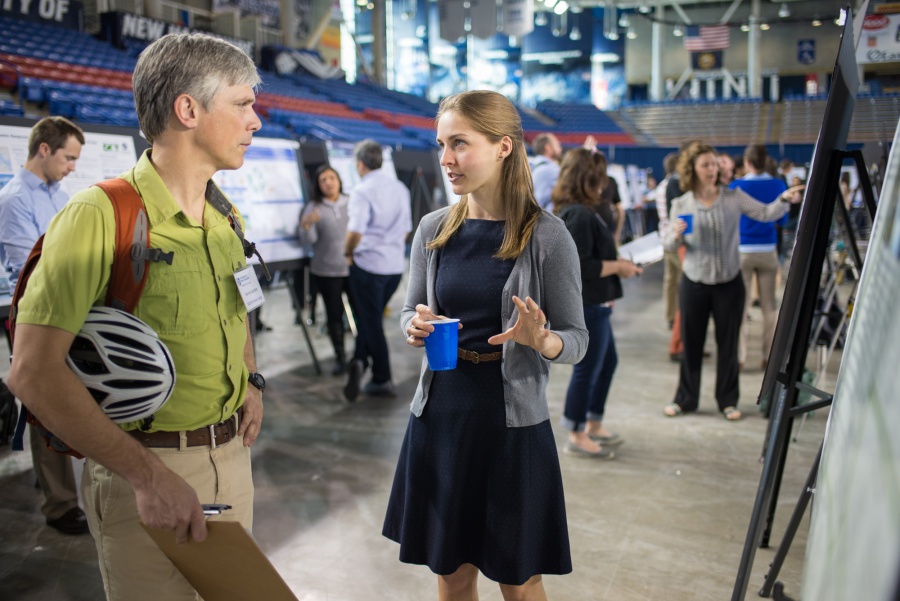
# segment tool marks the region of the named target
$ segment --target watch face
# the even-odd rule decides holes
[[[262,391],[265,387],[265,379],[261,374],[257,373],[252,373],[249,375],[248,382],[253,386]]]

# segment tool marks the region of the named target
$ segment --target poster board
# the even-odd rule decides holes
[[[253,137],[252,143],[245,156],[241,169],[216,172],[212,178],[215,182],[241,213],[246,225],[245,238],[254,243],[267,264],[300,259],[306,255],[296,236],[296,229],[304,202],[304,197],[300,174],[299,145],[296,141]],[[250,262],[257,263],[255,256]]]
[[[85,134],[85,144],[76,165],[76,170],[60,182],[60,188],[70,196],[98,182],[115,177],[132,168],[140,155],[148,145],[135,129],[87,124],[79,124]],[[0,117],[0,188],[4,185],[23,167],[28,155],[28,139],[31,129],[37,121],[23,118]]]
[[[360,180],[356,167],[356,161],[353,154],[354,144],[346,142],[327,141],[326,146],[329,164],[340,176],[344,192],[349,194]],[[388,146],[383,146],[383,157],[382,170],[396,177],[396,171],[393,160],[392,148]]]
[[[628,184],[628,179],[626,175],[625,165],[609,163],[607,169],[607,173],[610,178],[614,179],[617,185],[622,207],[624,209],[632,208],[632,196],[630,188]]]
[[[900,592],[900,444],[895,427],[900,420],[900,370],[900,315],[896,308],[900,287],[900,134],[899,127],[895,135],[843,353],[827,428],[812,510],[801,598],[828,601],[851,599],[897,599]]]

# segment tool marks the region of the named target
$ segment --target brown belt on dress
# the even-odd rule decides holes
[[[480,353],[459,348],[458,349],[458,358],[477,364],[481,362],[487,362],[501,360],[502,358],[502,352],[500,351],[492,353]]]
[[[214,449],[218,446],[223,445],[235,438],[243,412],[242,406],[228,419],[219,423],[184,432],[186,441],[185,446],[189,447],[202,446],[209,446]],[[173,431],[144,432],[139,430],[132,430],[127,432],[145,447],[158,448],[182,448],[181,432]]]

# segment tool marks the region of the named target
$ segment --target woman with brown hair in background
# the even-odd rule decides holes
[[[623,443],[621,436],[605,428],[603,422],[606,401],[618,360],[610,319],[614,301],[622,296],[621,279],[640,274],[642,270],[631,262],[618,258],[614,236],[607,222],[593,209],[607,180],[604,155],[584,149],[574,149],[565,154],[562,160],[560,175],[551,196],[556,213],[565,223],[576,245],[580,264],[584,318],[589,335],[588,349],[583,359],[574,366],[567,394],[561,423],[569,432],[568,444],[563,448],[566,454],[583,458],[611,459],[615,455],[609,448]]]
[[[720,411],[728,421],[738,421],[743,416],[737,406],[739,400],[738,361],[738,338],[744,306],[745,290],[740,268],[739,240],[740,218],[742,214],[761,222],[775,221],[789,211],[789,203],[801,202],[800,188],[789,188],[778,199],[782,202],[761,203],[740,190],[733,190],[723,186],[719,178],[719,165],[715,149],[700,141],[691,144],[680,154],[678,165],[680,188],[686,193],[673,201],[670,226],[663,241],[666,249],[675,250],[684,245],[686,252],[679,294],[682,334],[684,345],[679,384],[674,400],[663,409],[666,416],[674,417],[698,410],[702,356],[710,314],[715,322],[717,349],[717,376],[715,397]],[[688,219],[692,222],[688,233]]]

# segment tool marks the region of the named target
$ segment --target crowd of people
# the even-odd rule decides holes
[[[641,274],[643,268],[617,255],[626,217],[605,157],[591,141],[567,152],[550,132],[535,137],[530,165],[518,110],[495,92],[471,91],[444,98],[435,120],[441,163],[460,202],[425,215],[413,236],[408,188],[382,169],[382,147],[366,139],[353,150],[360,183],[347,193],[336,170],[325,164],[312,176],[313,194],[296,223],[298,241],[314,250],[309,269],[314,291],[323,298],[327,333],[334,349],[333,376],[345,376],[343,396],[396,396],[383,316],[407,269],[405,253],[409,243],[408,288],[399,324],[409,346],[422,347],[440,318],[459,319],[457,368],[434,372],[424,357],[383,525],[383,535],[399,544],[401,561],[425,565],[438,575],[439,599],[474,599],[479,572],[498,583],[505,599],[546,599],[540,576],[572,571],[560,466],[546,395],[551,363],[573,364],[560,425],[568,432],[562,453],[580,459],[612,459],[625,438],[605,425],[606,405],[618,361],[610,316],[623,295],[622,280]],[[260,122],[252,108],[259,76],[250,58],[226,41],[194,33],[164,36],[141,53],[133,78],[137,114],[151,147],[122,178],[142,197],[154,246],[175,253],[171,264],[149,265],[152,292],[142,296],[133,313],[158,333],[178,369],[178,386],[151,422],[112,423],[66,364],[67,353],[93,306],[105,304],[116,223],[108,197],[96,186],[67,199],[58,182],[74,169],[85,137],[66,119],[44,118],[32,131],[27,163],[0,193],[0,259],[15,276],[38,236],[47,235],[42,258],[20,302],[9,388],[46,427],[86,456],[83,514],[79,508],[68,458],[48,453],[33,433],[32,450],[48,525],[73,535],[90,530],[95,540],[108,599],[194,599],[194,591],[139,525],[173,530],[179,542],[204,539],[208,530],[200,502],[232,505],[228,518],[252,528],[253,510],[250,449],[261,430],[265,381],[256,368],[244,304],[234,274],[247,266],[239,215],[210,178],[219,169],[238,169]],[[788,232],[803,184],[786,185],[762,146],[750,145],[739,160],[694,140],[665,159],[666,175],[653,194],[665,260],[665,320],[672,330],[671,357],[680,363],[679,385],[664,414],[676,418],[699,408],[701,366],[709,318],[714,320],[717,346],[715,399],[725,420],[740,421],[738,377],[748,354],[745,331],[753,277],[763,315],[762,363],[772,342],[780,237],[775,222]],[[345,350],[345,294],[358,331],[352,355]],[[202,298],[226,299],[207,308]]]

